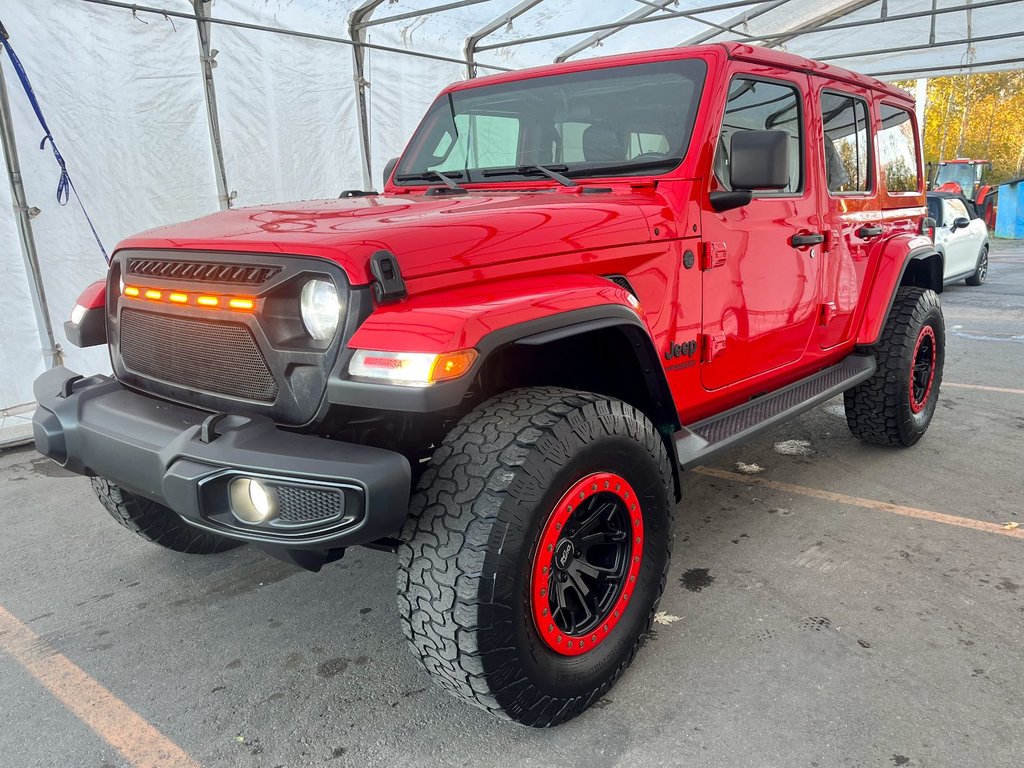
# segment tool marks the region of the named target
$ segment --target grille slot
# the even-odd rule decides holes
[[[280,485],[276,489],[279,504],[277,517],[273,523],[294,526],[325,521],[340,516],[344,510],[344,500],[341,492],[334,490],[310,488],[305,487]]]
[[[185,318],[128,309],[121,312],[120,335],[120,353],[125,366],[134,373],[189,388],[241,398],[270,403],[278,397],[278,385],[250,330],[243,324]]]
[[[256,265],[232,264],[149,258],[129,258],[128,263],[128,273],[135,276],[152,277],[198,282],[213,282],[251,286],[260,286],[281,270],[279,267]]]

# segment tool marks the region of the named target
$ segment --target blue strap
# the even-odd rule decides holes
[[[110,259],[102,243],[95,227],[71,179],[64,159],[59,151],[42,111],[27,74],[20,60],[0,27],[0,41],[7,53],[35,114],[45,134],[40,144],[40,149],[45,149],[47,143],[49,143],[56,161],[61,171],[56,192],[57,202],[63,206],[70,200],[70,194],[74,195],[92,232],[94,239],[108,264]]]

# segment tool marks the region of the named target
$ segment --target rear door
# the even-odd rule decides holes
[[[861,89],[815,77],[811,79],[816,86],[822,120],[813,145],[821,160],[825,173],[820,195],[827,241],[822,254],[818,338],[820,348],[827,349],[848,341],[854,333],[854,317],[868,271],[871,250],[883,234],[877,182],[874,169],[869,93]]]
[[[784,130],[789,136],[790,181],[785,190],[755,193],[750,204],[726,212],[702,211],[704,250],[702,258],[703,329],[701,377],[706,390],[719,389],[798,361],[805,352],[816,324],[821,244],[794,246],[790,240],[795,236],[820,236],[821,229],[816,186],[818,163],[807,147],[808,117],[815,107],[808,95],[808,78],[804,74],[760,65],[748,70],[737,64],[726,95],[710,190],[729,189],[729,150],[732,134],[746,130]]]

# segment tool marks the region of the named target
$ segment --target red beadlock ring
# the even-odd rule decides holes
[[[644,538],[642,511],[637,494],[627,481],[616,473],[600,472],[586,476],[574,484],[559,500],[545,523],[534,559],[530,588],[530,603],[536,627],[544,644],[557,653],[569,656],[581,655],[595,648],[609,636],[622,617],[635,589],[642,562]],[[628,557],[628,566],[624,568],[617,593],[596,624],[585,633],[569,634],[558,624],[551,587],[556,577],[556,555],[565,555],[568,539],[566,535],[574,520],[574,511],[583,508],[591,498],[604,494],[622,506],[615,511],[628,523],[627,547],[620,550],[620,556]]]
[[[914,353],[912,357],[909,390],[911,411],[916,414],[921,412],[926,407],[934,380],[937,356],[937,347],[935,333],[931,326],[926,325],[922,329],[916,341]],[[915,390],[921,390],[920,397],[916,394]]]

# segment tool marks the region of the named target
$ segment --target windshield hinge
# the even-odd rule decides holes
[[[407,295],[407,290],[397,259],[394,254],[387,250],[378,250],[370,258],[370,271],[375,280],[373,287],[375,297],[378,303],[382,303],[404,299]]]

